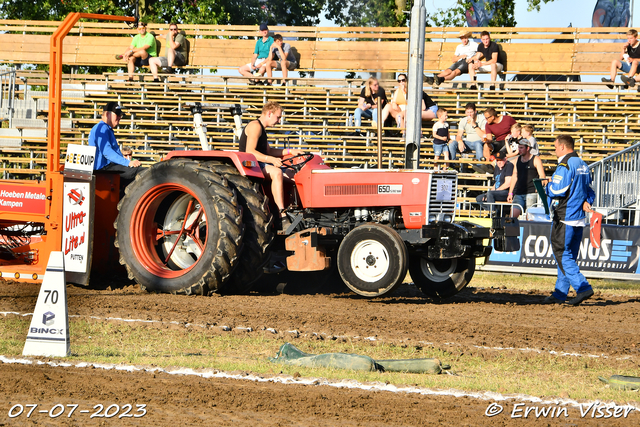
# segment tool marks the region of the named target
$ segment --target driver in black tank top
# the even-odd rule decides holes
[[[260,165],[266,180],[271,181],[271,188],[274,203],[279,207],[281,223],[286,219],[284,199],[283,179],[282,164],[282,157],[289,154],[296,155],[305,153],[301,150],[295,149],[278,149],[270,147],[268,142],[266,129],[279,123],[283,112],[282,107],[276,102],[270,101],[265,104],[262,110],[261,116],[256,120],[249,122],[241,134],[239,145],[239,151],[253,154]]]

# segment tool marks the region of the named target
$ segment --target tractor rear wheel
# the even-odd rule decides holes
[[[236,193],[224,178],[202,167],[198,162],[186,159],[174,159],[158,163],[138,175],[135,181],[126,188],[126,195],[118,205],[119,213],[116,222],[116,244],[120,251],[120,263],[126,265],[130,278],[136,280],[142,288],[152,292],[194,294],[206,295],[221,288],[230,276],[238,261],[238,254],[242,241],[242,209],[238,205]]]
[[[268,249],[274,237],[272,222],[273,218],[268,206],[268,199],[263,192],[259,183],[254,182],[245,176],[241,176],[238,170],[231,165],[216,161],[211,161],[204,164],[211,171],[226,178],[229,184],[238,193],[238,202],[244,211],[242,216],[244,226],[243,249],[236,269],[222,290],[226,293],[246,293],[250,291],[255,283],[263,274],[263,268],[269,257]]]
[[[400,285],[406,276],[408,255],[405,244],[397,232],[389,227],[375,223],[368,223],[354,229],[345,236],[338,250],[337,262],[340,275],[348,287],[358,294],[367,297],[378,297],[390,292]]]
[[[423,293],[432,298],[439,299],[451,297],[459,292],[466,287],[473,277],[475,270],[475,258],[458,258],[450,259],[432,260],[416,255],[410,257],[409,270],[411,277],[415,284]]]

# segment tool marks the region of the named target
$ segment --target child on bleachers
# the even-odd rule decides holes
[[[440,108],[437,112],[438,121],[433,126],[432,130],[435,159],[436,165],[440,156],[444,151],[444,157],[447,162],[449,159],[449,149],[448,144],[450,139],[449,134],[449,125],[447,122],[448,114],[446,108]],[[448,169],[448,163],[444,163],[444,169]]]
[[[539,147],[537,143],[536,138],[533,136],[534,128],[532,125],[523,125],[521,133],[524,138],[528,139],[531,144],[531,149],[530,151],[532,155],[534,155],[538,156],[539,154]]]
[[[505,139],[506,158],[513,163],[518,155],[518,142],[522,135],[521,134],[522,128],[520,124],[516,123],[511,126],[511,133]]]
[[[132,160],[132,151],[131,147],[127,146],[122,146],[121,150],[123,157],[129,160]]]

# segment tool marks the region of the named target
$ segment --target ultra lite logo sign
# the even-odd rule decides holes
[[[65,266],[66,271],[85,273],[87,269],[89,225],[90,211],[90,204],[85,200],[90,191],[90,183],[86,182],[64,182],[64,193],[63,212],[64,216],[63,231],[63,250]]]

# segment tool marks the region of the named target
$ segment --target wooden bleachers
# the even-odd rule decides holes
[[[611,60],[619,58],[620,46],[615,40],[625,39],[626,28],[472,28],[476,38],[483,29],[489,31],[507,54],[506,74],[555,75],[607,74]],[[271,28],[286,38],[299,55],[299,71],[392,71],[406,70],[408,58],[408,28],[342,27],[282,27]],[[192,25],[183,24],[180,28],[185,31],[190,43],[188,68],[237,68],[246,63],[251,56],[255,44],[256,26]],[[74,66],[124,66],[113,57],[124,51],[136,30],[128,27],[126,23],[104,23],[82,22],[72,29],[64,42],[63,63]],[[60,23],[53,21],[34,21],[0,20],[0,62],[13,63],[49,63],[49,36]],[[425,33],[426,39],[424,69],[428,72],[435,72],[449,67],[456,46],[459,42],[457,36],[461,28],[439,28],[427,27]],[[159,35],[167,33],[168,25],[150,23],[147,30]],[[603,42],[593,43],[594,38]]]
[[[366,137],[352,137],[355,128],[346,126],[356,104],[361,80],[341,80],[328,87],[322,79],[296,79],[296,83],[285,88],[248,86],[239,79],[235,83],[221,76],[171,76],[161,84],[148,82],[149,75],[141,75],[142,80],[132,84],[123,82],[117,74],[87,77],[72,74],[64,77],[66,83],[92,85],[103,89],[87,91],[83,98],[63,98],[63,117],[72,120],[73,127],[62,132],[63,148],[68,143],[86,143],[91,128],[100,118],[102,106],[108,101],[117,100],[123,105],[126,115],[116,132],[120,144],[132,146],[135,155],[147,166],[174,149],[200,149],[200,143],[192,129],[192,116],[186,104],[192,102],[215,103],[242,103],[247,109],[243,117],[244,123],[257,117],[265,100],[277,100],[285,109],[283,124],[269,130],[271,143],[314,151],[321,150],[328,164],[335,167],[377,167],[376,133],[364,125]],[[582,85],[582,91],[568,90],[573,85],[565,84],[557,91],[534,84],[528,86],[507,82],[504,90],[494,92],[424,88],[440,106],[448,109],[451,125],[464,116],[464,107],[467,102],[476,102],[479,112],[490,105],[500,112],[510,114],[520,122],[534,124],[545,168],[550,172],[555,168],[556,161],[553,151],[553,141],[560,132],[571,133],[577,140],[576,150],[590,163],[628,146],[640,131],[640,103],[632,93],[605,91],[601,85]],[[212,146],[217,149],[237,149],[237,140],[233,134],[233,119],[227,110],[203,113]],[[461,173],[458,194],[460,203],[465,206],[490,185],[490,176],[476,173]],[[9,163],[16,155],[0,148],[2,164],[0,170],[6,177],[42,179],[42,171],[28,168],[31,164],[22,159]],[[399,136],[383,137],[382,168],[402,167],[404,159],[404,143]],[[430,133],[431,123],[424,123],[420,167],[434,167]],[[43,73],[23,71],[19,73],[21,85],[41,84],[47,78]],[[450,163],[457,168],[476,161],[467,158]],[[381,80],[381,84],[390,93],[396,81]],[[46,119],[49,111],[39,110],[38,115]],[[393,127],[385,128],[388,134],[397,134]]]

